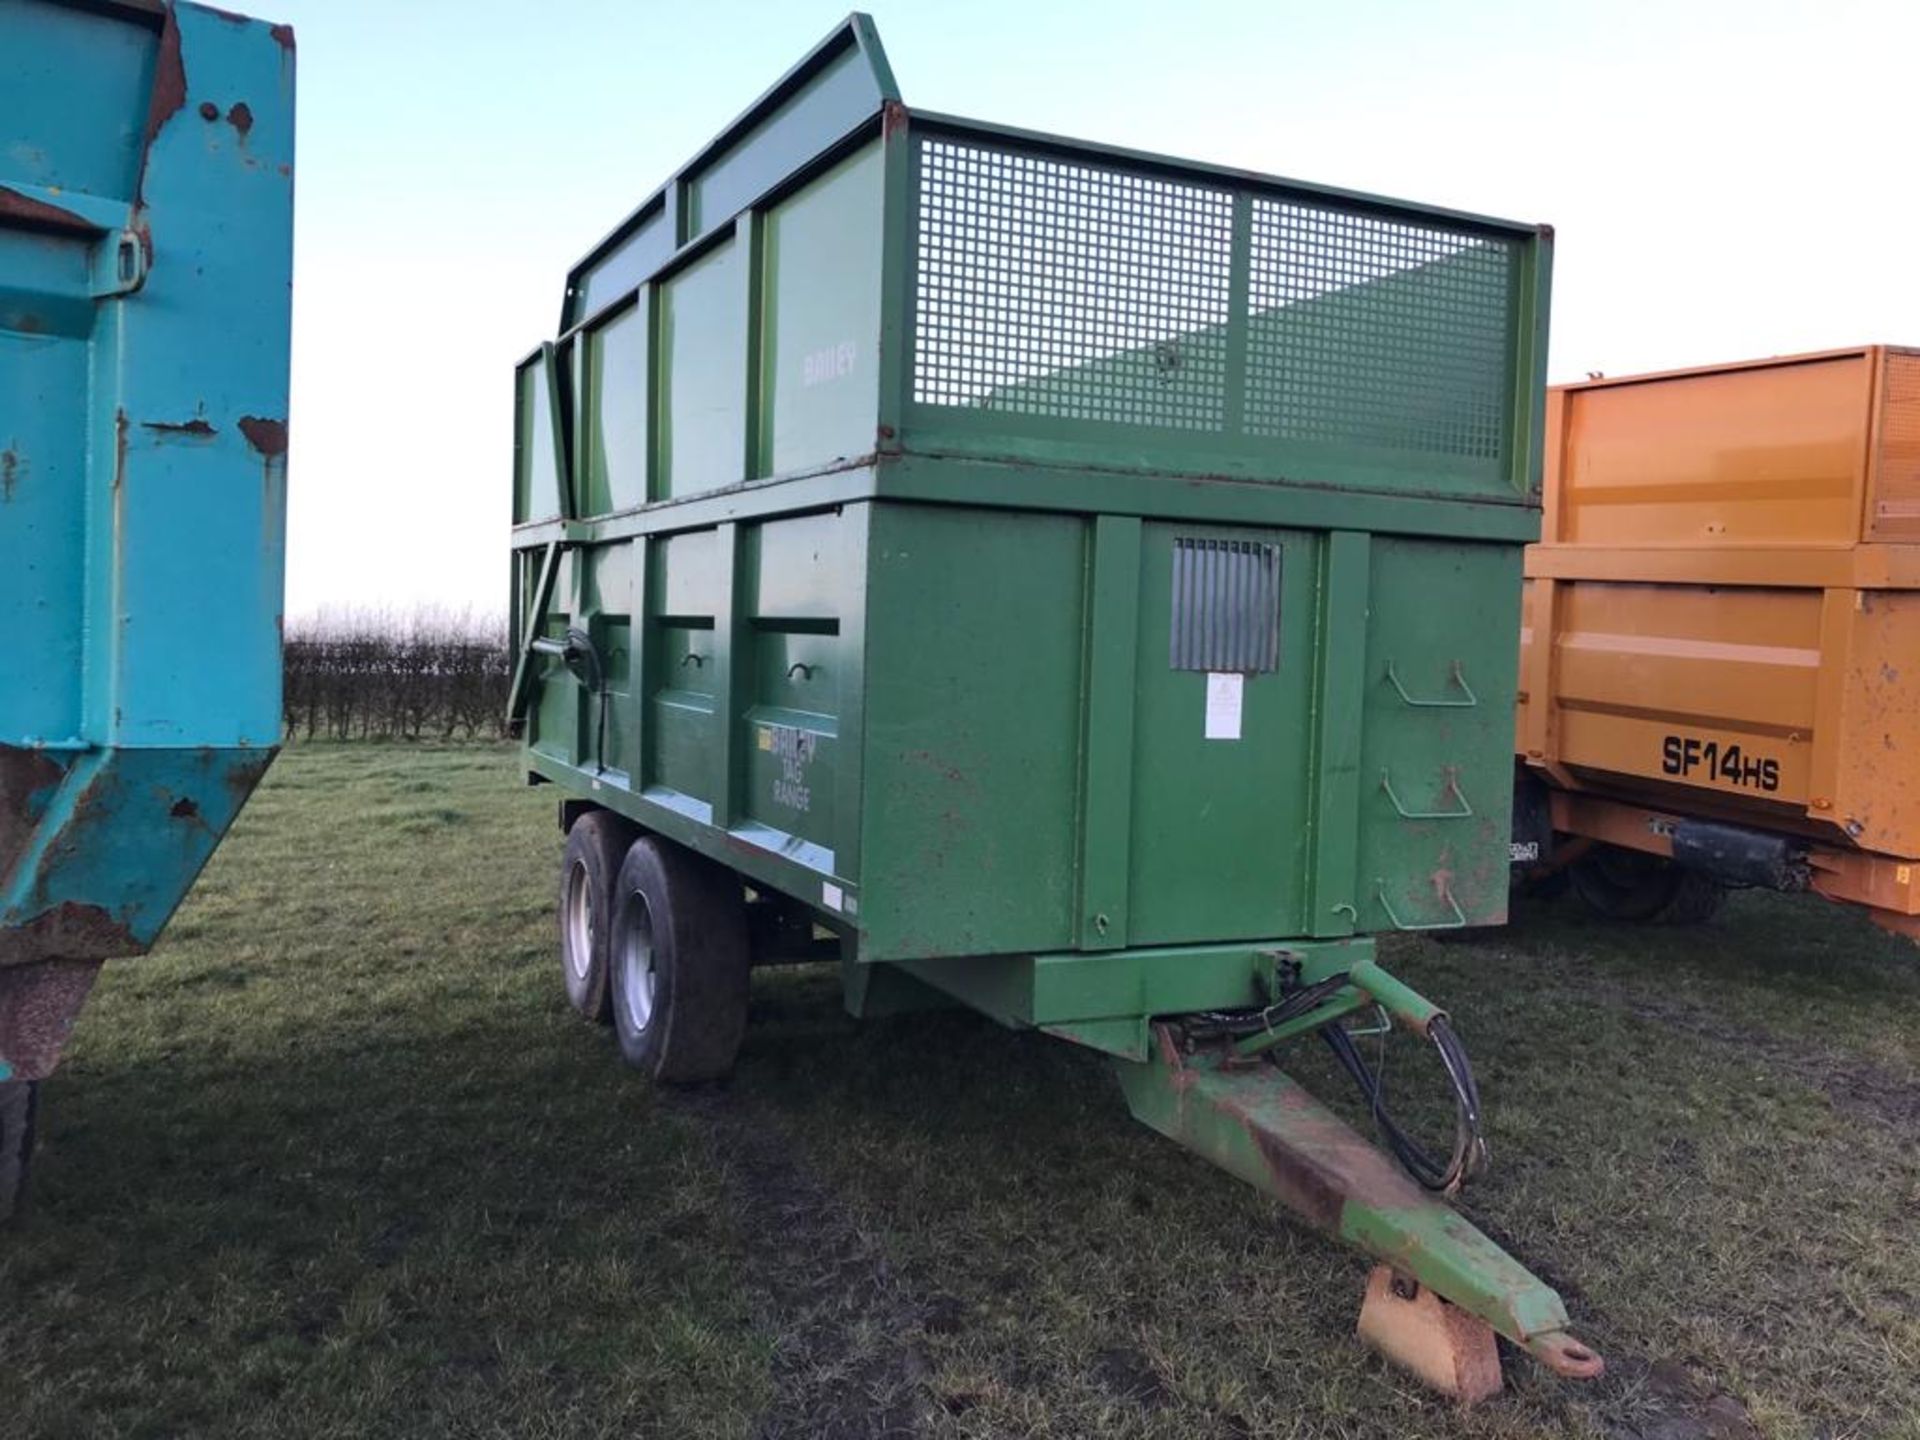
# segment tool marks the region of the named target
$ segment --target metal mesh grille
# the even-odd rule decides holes
[[[1874,512],[1869,531],[1874,538],[1908,540],[1920,537],[1920,354],[1893,354],[1887,357],[1885,387]]]
[[[1390,448],[1488,460],[1501,459],[1508,407],[1513,245],[1474,234],[1290,202],[1257,199],[1253,202],[1246,410],[1248,432],[1273,438]]]
[[[1171,606],[1170,667],[1177,670],[1260,673],[1277,669],[1279,642],[1280,546],[1259,542],[1182,537],[1174,539]]]
[[[985,408],[998,412],[1189,429],[1217,429],[1224,426],[1233,197],[1224,191],[1016,152],[928,138],[920,145],[921,189],[914,399],[927,404]]]

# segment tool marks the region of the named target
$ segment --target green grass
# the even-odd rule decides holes
[[[1706,930],[1606,929],[1569,906],[1525,912],[1519,929],[1478,944],[1390,944],[1388,964],[1453,1010],[1489,1102],[1494,1168],[1466,1197],[1472,1216],[1563,1290],[1580,1328],[1613,1362],[1607,1380],[1583,1388],[1509,1356],[1507,1395],[1464,1416],[1427,1397],[1350,1337],[1365,1264],[1289,1223],[1278,1207],[1129,1121],[1100,1057],[956,1012],[857,1025],[844,1017],[831,971],[763,972],[738,1078],[722,1091],[661,1096],[617,1065],[608,1038],[569,1017],[555,971],[551,907],[558,848],[550,792],[520,789],[511,753],[483,748],[301,746],[283,756],[152,958],[109,966],[45,1103],[36,1213],[0,1245],[0,1435],[1342,1436],[1881,1437],[1920,1432],[1920,954],[1822,903],[1741,896]],[[1416,1117],[1441,1118],[1429,1063],[1409,1042],[1393,1053],[1392,1095]],[[1299,1072],[1326,1091],[1339,1083],[1309,1042]]]

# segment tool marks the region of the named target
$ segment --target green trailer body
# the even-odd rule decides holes
[[[1551,234],[1521,225],[906,110],[868,20],[853,16],[585,258],[569,276],[559,334],[518,367],[513,505],[514,710],[530,778],[560,787],[565,820],[598,808],[711,860],[836,938],[850,1009],[866,1015],[937,995],[1113,1054],[1141,1118],[1236,1167],[1235,1145],[1273,1138],[1230,1094],[1203,1124],[1185,1100],[1213,1084],[1168,1047],[1171,1016],[1257,1013],[1312,981],[1365,972],[1377,932],[1491,925],[1505,920],[1521,548],[1536,535]],[[1445,1290],[1444,1242],[1395,1223],[1372,1251],[1576,1373],[1559,1299],[1477,1235],[1474,1240],[1541,1293],[1512,1304],[1513,1275]],[[1472,1229],[1411,1185],[1355,1203],[1418,1215],[1411,1228]],[[1394,999],[1351,983],[1334,1009]],[[1327,1185],[1323,1159],[1292,1157]]]

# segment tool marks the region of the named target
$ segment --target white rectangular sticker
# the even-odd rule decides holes
[[[842,911],[844,907],[844,893],[841,887],[830,882],[822,882],[822,899],[825,906],[836,911]]]
[[[1205,738],[1209,740],[1241,740],[1244,674],[1211,672],[1207,676],[1205,723]]]

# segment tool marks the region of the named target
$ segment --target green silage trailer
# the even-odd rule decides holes
[[[612,1020],[625,1058],[663,1082],[723,1076],[742,1041],[751,966],[796,958],[837,960],[856,1016],[952,1002],[1107,1053],[1135,1113],[1376,1259],[1360,1329],[1438,1387],[1473,1398],[1499,1386],[1495,1331],[1571,1377],[1599,1373],[1554,1293],[1443,1203],[1482,1159],[1480,1100],[1446,1016],[1377,965],[1373,934],[1497,924],[1505,918],[1521,547],[1536,536],[1551,235],[1548,230],[906,109],[869,20],[850,17],[570,272],[558,332],[518,367],[513,512],[514,719],[530,779],[561,791],[560,952],[570,999],[587,1016]],[[1371,1093],[1349,1026],[1381,1014],[1439,1048],[1459,1114],[1451,1155],[1433,1157],[1383,1118],[1391,1158],[1356,1135],[1271,1062],[1317,1033]]]

